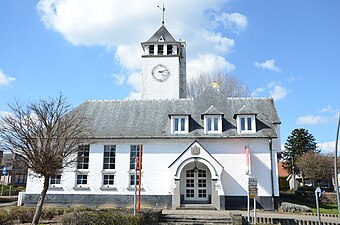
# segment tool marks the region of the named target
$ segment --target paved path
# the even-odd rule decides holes
[[[247,217],[247,211],[236,211],[232,210],[228,211],[206,210],[162,210],[163,214],[176,214],[193,215],[197,214],[198,215],[204,215],[211,216],[213,215],[217,217],[222,216],[229,216],[231,212],[232,213],[241,213],[243,217]],[[317,216],[307,215],[298,214],[292,213],[267,212],[257,212],[256,215],[258,217],[271,218],[294,219],[299,220],[314,221],[318,221],[318,220]],[[340,224],[340,218],[336,217],[330,217],[322,216],[321,218],[321,222],[333,223]],[[251,212],[251,217],[253,217],[253,212]]]
[[[305,215],[293,213],[289,213],[271,212],[257,212],[256,215],[258,217],[271,218],[275,218],[294,219],[299,220],[314,221],[318,221],[318,219],[316,215],[315,216],[311,215]],[[340,219],[337,217],[335,217],[321,216],[321,222],[328,222],[340,224]],[[247,217],[247,211],[230,211],[233,212],[237,212],[242,214],[242,216]],[[250,216],[253,217],[253,212],[251,212]]]

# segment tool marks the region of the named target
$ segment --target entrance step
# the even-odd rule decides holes
[[[183,204],[179,207],[175,209],[178,210],[217,210],[216,208],[211,206],[211,204]]]
[[[233,223],[232,218],[226,213],[218,213],[218,211],[195,210],[189,211],[191,210],[172,210],[171,212],[167,212],[163,213],[160,219],[159,224],[164,225],[207,225],[219,224],[232,225]]]

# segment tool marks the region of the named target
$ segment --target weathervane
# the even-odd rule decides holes
[[[162,10],[163,14],[162,21],[162,25],[164,25],[164,16],[165,12],[164,3],[162,7],[162,9],[158,4],[157,7]]]

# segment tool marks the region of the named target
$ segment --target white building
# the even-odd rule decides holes
[[[248,176],[257,177],[258,187],[258,208],[272,209],[277,206],[279,195],[276,152],[280,150],[280,121],[272,98],[228,98],[212,87],[193,99],[185,98],[186,88],[186,46],[185,42],[175,40],[163,25],[148,41],[142,43],[144,53],[142,57],[142,100],[132,100],[86,101],[74,110],[80,115],[86,116],[93,135],[87,144],[79,146],[78,163],[74,167],[66,169],[51,179],[45,203],[69,205],[73,204],[127,206],[133,205],[134,183],[134,169],[135,158],[142,146],[143,165],[141,179],[142,186],[141,193],[142,206],[174,208],[192,206],[206,206],[218,209],[247,208]],[[35,204],[42,189],[42,180],[29,176],[24,201],[26,205]],[[246,163],[246,149],[249,145],[249,169]]]

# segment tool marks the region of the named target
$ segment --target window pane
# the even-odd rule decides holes
[[[83,146],[79,146],[78,149],[77,165],[77,169],[88,169],[89,155],[89,150],[90,146],[88,145],[81,145]]]
[[[154,54],[154,45],[150,45],[149,48],[149,54]]]
[[[214,123],[213,121],[214,125],[214,131],[218,131],[218,118],[213,118]]]
[[[207,130],[210,131],[212,130],[211,122],[212,124],[212,119],[211,118],[207,118],[207,127],[208,125]]]
[[[185,131],[185,118],[181,118],[181,131]]]
[[[158,55],[163,55],[163,45],[158,45]]]
[[[174,131],[178,131],[179,129],[179,118],[175,118],[174,123]]]
[[[250,132],[252,129],[251,120],[252,122],[251,118],[247,118],[247,128]]]
[[[241,126],[241,130],[244,131],[245,129],[245,118],[240,118],[240,121],[241,125],[240,123]]]
[[[103,165],[103,169],[115,169],[115,162],[116,146],[114,145],[104,145],[104,154]]]
[[[140,146],[138,145],[131,145],[130,152],[130,169],[135,169],[135,158],[138,157],[139,157],[139,152]]]
[[[167,55],[171,55],[173,53],[172,48],[173,50],[173,46],[171,45],[167,45]]]

